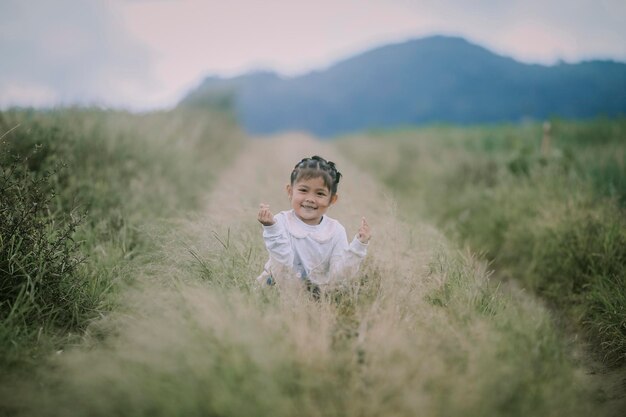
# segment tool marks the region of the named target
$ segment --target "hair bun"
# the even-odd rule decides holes
[[[342,174],[338,171],[334,162],[329,161],[318,155],[315,155],[309,158],[304,158],[294,166],[291,176],[291,183],[293,184],[300,170],[307,169],[319,170],[327,173],[332,181],[332,192],[335,193]]]

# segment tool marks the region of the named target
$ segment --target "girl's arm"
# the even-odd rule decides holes
[[[284,220],[284,216],[281,215],[273,216],[268,205],[261,204],[258,216],[258,220],[263,226],[263,236],[265,245],[269,252],[272,259],[288,267],[292,267],[294,257]]]
[[[352,242],[348,243],[346,230],[342,227],[336,237],[336,241],[331,256],[329,274],[330,281],[336,281],[352,277],[357,273],[362,262],[366,255],[370,234],[369,227],[363,218],[358,234],[354,238]]]

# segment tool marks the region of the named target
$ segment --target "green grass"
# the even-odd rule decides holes
[[[93,320],[112,310],[116,306],[118,289],[130,279],[124,271],[138,257],[153,250],[152,243],[142,231],[143,227],[171,214],[198,208],[207,190],[240,145],[242,137],[233,122],[222,114],[196,113],[190,110],[140,115],[110,111],[83,109],[65,109],[48,111],[17,110],[0,113],[1,151],[0,166],[2,170],[0,258],[2,293],[0,301],[1,365],[6,368],[20,367],[27,363],[35,363],[50,350],[61,348]]]
[[[524,286],[537,292],[585,330],[594,343],[596,353],[607,366],[626,365],[626,317],[622,308],[626,290],[626,121],[621,119],[584,122],[553,121],[548,146],[542,150],[542,130],[540,125],[511,125],[469,128],[437,127],[386,132],[344,139],[342,149],[380,178],[394,190],[406,213],[413,211],[424,214],[435,221],[456,240],[488,256],[501,278],[513,277]]]
[[[28,150],[29,135],[50,139],[55,149],[23,170],[34,179],[63,159],[67,166],[47,179],[43,191],[55,188],[56,194],[43,218],[59,226],[67,224],[65,215],[76,206],[88,212],[73,236],[79,247],[70,255],[89,255],[74,271],[81,290],[68,293],[72,306],[92,305],[76,313],[77,320],[71,327],[47,318],[19,324],[2,321],[3,376],[0,380],[0,415],[129,416],[242,416],[401,416],[570,415],[607,414],[594,403],[594,388],[575,361],[548,309],[525,291],[503,290],[491,276],[490,265],[467,251],[458,251],[434,228],[422,223],[416,210],[441,204],[448,188],[463,196],[466,188],[485,188],[473,203],[479,204],[505,181],[492,168],[526,184],[518,193],[532,193],[533,168],[521,176],[509,170],[510,155],[490,159],[476,149],[480,161],[471,175],[454,177],[437,142],[415,148],[411,131],[396,143],[385,138],[384,148],[374,146],[381,138],[342,143],[361,166],[370,167],[394,189],[407,191],[398,211],[384,197],[388,189],[368,181],[367,192],[351,196],[373,213],[368,218],[375,232],[367,261],[357,277],[315,300],[299,286],[258,287],[254,280],[266,258],[254,209],[235,205],[263,198],[283,198],[280,178],[294,165],[290,155],[302,150],[284,138],[259,144],[243,143],[236,128],[222,115],[181,112],[142,115],[82,110],[1,114],[4,125],[26,127],[25,136],[9,136],[12,152]],[[473,155],[466,154],[474,142],[455,149],[461,131],[449,130],[449,146],[458,164],[474,170]],[[506,247],[511,220],[501,214],[497,241]],[[519,151],[498,141],[495,133],[488,147]],[[466,207],[450,202],[446,209],[462,217]],[[607,302],[613,289],[605,279],[599,289]],[[562,235],[555,223],[542,216],[557,240]],[[485,219],[479,227],[465,219],[468,232],[490,225]],[[513,204],[506,208],[521,216],[525,207]],[[358,173],[358,166],[345,164],[342,172]],[[455,223],[443,218],[441,224],[453,232]],[[545,208],[535,209],[535,216],[554,214]],[[203,201],[212,186],[214,201]],[[272,177],[273,191],[263,182]],[[549,229],[531,229],[540,236]],[[570,221],[580,221],[574,210]],[[519,233],[530,233],[520,224]],[[426,194],[430,199],[412,199]]]

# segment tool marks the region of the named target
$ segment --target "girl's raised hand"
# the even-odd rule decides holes
[[[371,233],[370,228],[367,222],[366,221],[365,217],[362,217],[360,226],[357,234],[357,238],[361,243],[366,244],[368,243],[371,237]]]
[[[264,226],[270,226],[274,224],[275,222],[274,217],[269,208],[268,204],[261,203],[260,208],[258,214],[258,221]]]

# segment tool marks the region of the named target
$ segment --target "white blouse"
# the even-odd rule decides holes
[[[271,259],[266,263],[264,272],[256,280],[264,281],[272,274],[271,265],[272,260],[292,269],[296,276],[304,280],[308,279],[318,285],[328,284],[356,274],[367,252],[367,245],[361,242],[355,237],[349,245],[345,229],[338,221],[327,216],[323,216],[321,222],[317,225],[308,225],[298,218],[293,210],[281,212],[274,216],[275,224],[268,226],[263,226],[263,237]]]

